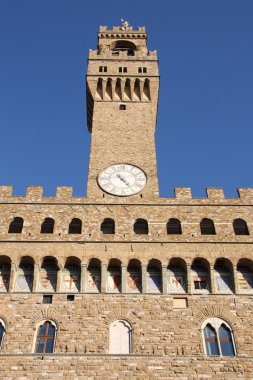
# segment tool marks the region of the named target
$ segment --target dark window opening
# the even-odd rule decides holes
[[[48,234],[49,234],[53,233],[54,229],[54,219],[50,218],[45,218],[45,219],[41,226],[41,233]]]
[[[108,218],[104,219],[104,220],[101,225],[101,232],[104,234],[115,234],[115,224],[114,220]]]
[[[43,295],[43,304],[52,304],[53,296],[51,295]]]
[[[202,236],[203,235],[215,235],[216,233],[214,223],[211,219],[204,218],[200,223],[200,228]]]
[[[69,294],[71,295],[67,295],[67,301],[74,301],[75,299],[75,295]]]
[[[71,234],[81,234],[82,226],[82,221],[80,219],[76,218],[75,218],[70,222],[69,227],[68,233]]]
[[[148,226],[148,222],[146,220],[142,219],[137,219],[134,225],[134,232],[137,234],[148,234],[149,232]]]
[[[120,110],[126,110],[126,105],[122,104],[120,104],[119,109]]]
[[[182,234],[181,223],[178,219],[171,218],[168,222],[167,225],[167,234]]]
[[[127,67],[119,67],[119,73],[127,73]]]
[[[107,66],[100,66],[99,68],[99,72],[107,72]]]
[[[145,67],[139,67],[138,69],[138,73],[147,73],[147,68]]]
[[[249,235],[249,232],[247,224],[243,219],[235,219],[233,222],[233,226],[235,235]]]
[[[11,223],[10,222],[8,233],[22,233],[23,225],[24,221],[23,218],[19,217],[15,217]]]

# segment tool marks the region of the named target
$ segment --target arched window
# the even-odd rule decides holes
[[[32,292],[34,273],[34,261],[31,257],[27,256],[23,256],[25,257],[22,257],[16,274],[15,287],[15,291],[20,292]]]
[[[170,218],[167,224],[167,234],[182,234],[181,224],[180,220],[174,218]]]
[[[115,223],[113,219],[107,218],[101,223],[101,232],[104,234],[115,234]]]
[[[114,41],[111,46],[112,52],[112,54],[116,55],[119,54],[119,51],[126,51],[127,53],[127,55],[132,56],[135,54],[136,46],[135,44],[130,41],[122,40],[117,40],[119,41]]]
[[[50,218],[45,218],[45,219],[41,226],[41,231],[39,231],[43,234],[52,234],[54,231],[54,219]]]
[[[130,354],[131,352],[132,340],[132,329],[130,324],[125,320],[116,320],[110,325],[109,338],[109,353],[112,354]]]
[[[19,217],[15,217],[11,223],[10,222],[8,233],[22,233],[23,225],[24,221],[23,218]]]
[[[38,327],[37,334],[35,349],[35,353],[53,353],[54,349],[55,337],[56,326],[50,321],[46,321]]]
[[[147,220],[143,219],[137,219],[135,223],[134,224],[134,232],[137,234],[147,234],[149,233],[148,224]]]
[[[207,356],[235,356],[235,349],[234,340],[231,328],[225,321],[219,318],[211,318],[204,322],[202,327],[205,346],[205,351]]]
[[[235,235],[249,235],[249,232],[247,224],[243,219],[235,219],[233,222],[233,227]]]
[[[82,221],[78,218],[73,218],[69,225],[69,229],[68,232],[70,234],[81,234],[82,230]]]
[[[201,220],[200,225],[201,235],[215,235],[216,233],[214,224],[213,220],[206,218],[205,218]]]
[[[3,321],[1,319],[0,322],[0,350],[1,352],[3,341],[3,340],[5,332],[5,325]]]

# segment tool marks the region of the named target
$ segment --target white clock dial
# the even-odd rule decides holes
[[[146,174],[139,168],[130,164],[116,164],[110,166],[104,170],[99,173],[98,178],[98,183],[101,188],[106,192],[113,195],[120,196],[129,196],[137,193],[141,191],[145,187],[147,180]]]

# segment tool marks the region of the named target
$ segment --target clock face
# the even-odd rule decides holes
[[[127,196],[135,194],[141,191],[145,187],[147,180],[146,174],[139,168],[135,166],[128,164],[116,164],[110,166],[104,170],[99,173],[98,178],[98,183],[101,188],[108,193],[113,195],[120,196]]]

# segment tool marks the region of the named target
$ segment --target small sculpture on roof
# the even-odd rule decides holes
[[[123,19],[121,19],[121,25],[120,29],[122,30],[126,30],[130,25],[131,24],[127,21]]]

